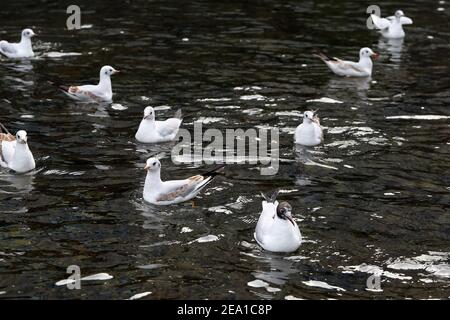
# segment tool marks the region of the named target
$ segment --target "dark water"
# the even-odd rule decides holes
[[[29,26],[41,34],[34,46],[38,57],[29,63],[0,60],[0,97],[1,121],[13,131],[26,128],[38,168],[32,175],[19,176],[0,171],[0,298],[42,298],[123,299],[151,290],[150,299],[172,298],[279,299],[289,298],[322,299],[448,298],[450,294],[450,214],[449,119],[400,119],[387,117],[425,115],[449,116],[450,92],[450,5],[436,1],[409,1],[400,7],[414,21],[403,43],[389,43],[365,26],[367,4],[359,1],[141,1],[92,1],[81,4],[83,30],[66,31],[66,5],[60,2],[15,0],[1,5],[1,38],[14,41],[23,27]],[[182,127],[192,130],[194,121],[205,117],[204,128],[251,128],[262,125],[280,128],[280,169],[276,176],[260,176],[259,165],[231,165],[197,200],[194,209],[190,203],[157,208],[145,204],[141,198],[144,180],[143,164],[150,152],[169,151],[173,144],[150,146],[137,144],[134,137],[145,106],[171,106],[157,113],[163,119],[181,107],[187,116]],[[279,198],[291,202],[305,241],[297,252],[286,256],[261,252],[252,239],[261,204],[260,191],[268,192],[276,188],[283,190]],[[57,76],[77,84],[96,81],[99,68],[107,63],[125,72],[113,79],[114,105],[80,104],[69,100],[45,82],[46,78]],[[355,59],[362,46],[369,46],[382,54],[369,81],[343,79],[332,75],[310,52],[318,48],[347,59]],[[318,108],[325,131],[325,144],[305,152],[293,148],[293,132],[304,109]],[[82,290],[70,290],[54,283],[67,277],[66,267],[79,264],[83,276],[104,272],[114,277],[110,280],[82,282]],[[164,178],[181,178],[206,170],[207,166],[173,165],[168,154],[162,161]],[[374,271],[381,272],[381,292],[366,291],[366,280]],[[393,14],[400,4],[386,1],[382,5],[382,16]],[[341,105],[306,101],[324,97],[339,100]],[[217,236],[219,241],[200,243],[193,241],[208,234]],[[270,288],[254,288],[247,283],[261,278]],[[54,52],[77,53],[82,55],[54,58]],[[335,287],[328,288],[315,280]]]

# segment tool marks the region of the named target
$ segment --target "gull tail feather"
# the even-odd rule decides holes
[[[11,134],[8,130],[3,124],[4,123],[0,123],[0,132],[1,134],[3,129],[4,130],[6,134],[11,135]]]
[[[70,86],[65,84],[60,78],[47,76],[47,75],[42,76],[46,79],[46,82],[55,87],[65,92],[68,92],[70,87]]]
[[[320,58],[322,60],[326,62],[327,61],[337,61],[336,58],[331,57],[327,55],[322,52],[313,52],[313,55]]]
[[[218,175],[219,175],[225,166],[225,164],[222,164],[211,170],[207,172],[202,174],[202,175],[205,179],[195,188],[194,192],[199,192],[204,188],[210,183],[211,183],[214,178]]]
[[[182,120],[183,116],[181,108],[177,110],[174,116],[174,118],[176,118]]]
[[[261,192],[261,194],[265,201],[272,203],[274,203],[275,202],[280,190],[278,189],[277,189],[269,196]]]
[[[213,169],[207,172],[202,174],[202,176],[206,178],[210,177],[212,178],[220,174],[223,170],[226,165],[224,164],[220,164],[222,165],[219,165]]]

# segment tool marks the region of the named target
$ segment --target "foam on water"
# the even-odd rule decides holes
[[[321,288],[330,290],[345,291],[347,291],[346,290],[340,287],[330,285],[327,283],[322,281],[310,280],[308,281],[303,281],[302,283],[308,286]]]
[[[150,292],[145,292],[133,295],[133,296],[128,299],[129,300],[136,300],[142,298],[151,294],[153,293],[149,291]]]
[[[386,119],[403,119],[422,120],[433,120],[450,119],[450,116],[440,115],[401,115],[399,116],[387,116]]]
[[[270,285],[266,282],[258,279],[247,283],[248,286],[256,288],[268,287]]]
[[[341,104],[344,102],[337,100],[325,97],[321,97],[320,99],[315,99],[307,100],[306,102],[310,103],[313,102],[325,103],[334,104]]]

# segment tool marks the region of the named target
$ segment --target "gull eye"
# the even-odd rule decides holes
[[[153,165],[154,167],[156,164],[156,162],[154,162]]]

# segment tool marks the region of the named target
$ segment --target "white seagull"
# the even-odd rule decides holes
[[[296,251],[301,244],[302,240],[301,234],[298,226],[292,217],[292,208],[290,204],[286,202],[277,203],[276,198],[278,191],[276,191],[270,198],[262,194],[264,200],[261,205],[263,209],[258,220],[254,234],[254,237],[258,244],[265,250],[273,252],[282,252],[287,253]]]
[[[35,167],[35,161],[33,155],[30,150],[27,141],[27,132],[23,130],[18,131],[15,136],[9,133],[7,129],[2,125],[0,124],[6,133],[0,133],[0,165],[3,167],[8,168],[18,173],[24,173],[33,170]]]
[[[381,34],[385,37],[391,39],[397,39],[405,37],[405,33],[402,26],[404,25],[408,25],[413,23],[412,19],[405,16],[402,10],[396,10],[395,15],[386,18],[382,18],[374,14],[370,14],[374,25],[378,29],[379,29]]]
[[[153,143],[166,142],[174,140],[177,134],[182,121],[181,116],[181,110],[178,110],[173,118],[170,118],[164,121],[155,121],[155,110],[149,106],[144,109],[144,115],[142,120],[140,123],[137,133],[136,132],[135,137],[139,142],[146,143]]]
[[[323,142],[323,131],[320,125],[320,120],[315,111],[305,111],[303,115],[303,122],[296,128],[294,138],[296,143],[305,146],[316,146]]]
[[[373,65],[371,57],[377,58],[380,54],[374,53],[370,48],[366,47],[361,49],[359,55],[361,59],[357,62],[348,61],[339,59],[335,57],[329,57],[322,53],[314,54],[317,56],[336,74],[340,76],[355,77],[371,77]]]
[[[153,157],[147,160],[145,168],[144,168],[147,172],[144,188],[143,195],[144,200],[152,204],[159,205],[167,205],[179,203],[193,199],[203,188],[211,182],[213,178],[217,175],[219,170],[223,168],[223,165],[207,173],[193,176],[183,180],[178,180],[162,181],[160,176],[161,164],[157,158]]]
[[[17,59],[24,58],[29,58],[34,57],[34,53],[32,47],[31,38],[36,35],[31,29],[23,29],[21,36],[21,41],[18,43],[10,43],[4,40],[0,42],[0,53],[4,55],[9,58]]]
[[[110,66],[103,66],[100,71],[100,79],[97,85],[68,86],[60,85],[58,86],[65,94],[74,99],[85,102],[91,101],[98,102],[112,102],[112,96],[113,96],[111,80],[111,75],[121,72]]]

